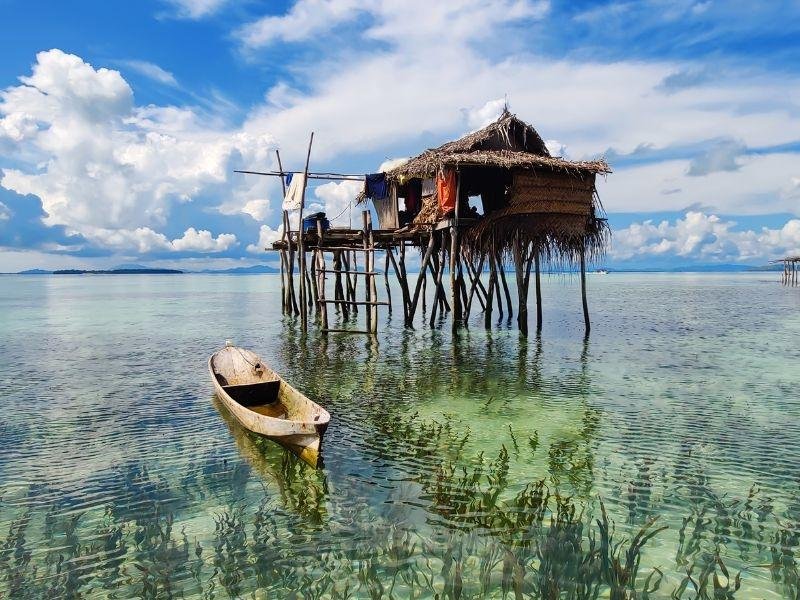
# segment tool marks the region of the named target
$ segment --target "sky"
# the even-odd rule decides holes
[[[287,169],[302,170],[310,132],[315,131],[311,170],[353,173],[375,172],[388,160],[411,156],[490,123],[507,104],[522,119],[534,125],[553,154],[575,160],[605,157],[614,172],[598,182],[598,192],[614,234],[603,266],[637,268],[740,263],[758,265],[800,249],[800,0],[749,3],[712,0],[640,0],[601,2],[541,0],[298,0],[294,1],[170,0],[55,2],[0,0],[0,263],[0,273],[33,268],[107,268],[123,263],[182,268],[221,268],[278,262],[262,249],[277,237],[281,214],[281,188],[277,179],[233,173],[235,169],[274,170],[277,148]],[[309,187],[308,210],[323,210],[339,224],[359,223],[358,209],[350,206],[360,184],[329,182]]]

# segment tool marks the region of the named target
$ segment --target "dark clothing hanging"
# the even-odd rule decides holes
[[[286,186],[289,186],[291,183],[293,177],[293,173],[289,173],[285,175]]]
[[[388,188],[385,173],[377,173],[375,174],[369,174],[365,176],[365,196],[374,200],[388,197]]]
[[[422,184],[421,179],[413,179],[408,183],[405,198],[405,205],[406,211],[410,214],[416,214],[421,206]]]

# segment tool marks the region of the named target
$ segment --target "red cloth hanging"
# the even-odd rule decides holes
[[[437,194],[440,207],[445,216],[455,211],[457,200],[457,173],[453,170],[446,170],[444,173],[437,176]]]

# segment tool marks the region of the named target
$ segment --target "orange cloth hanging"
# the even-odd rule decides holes
[[[440,207],[445,216],[455,211],[457,198],[457,173],[453,170],[446,170],[443,175],[441,174],[437,176],[437,194]]]

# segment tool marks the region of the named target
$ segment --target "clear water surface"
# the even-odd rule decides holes
[[[487,333],[479,314],[454,338],[449,321],[405,331],[401,317],[382,311],[377,345],[360,336],[301,334],[297,322],[281,315],[278,276],[2,276],[0,285],[0,597],[371,598],[765,598],[798,597],[800,520],[800,290],[780,286],[777,274],[616,274],[588,277],[593,333],[584,341],[578,281],[568,277],[544,278],[544,332],[525,341],[503,318]],[[324,468],[314,471],[276,445],[245,433],[215,401],[205,361],[227,338],[253,350],[334,416],[324,444]]]

